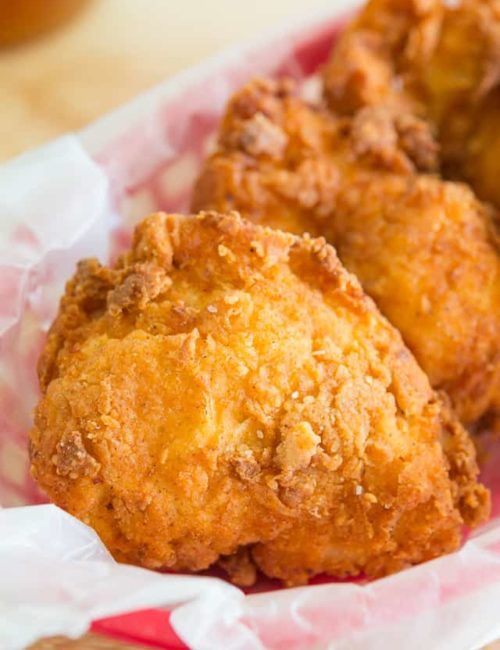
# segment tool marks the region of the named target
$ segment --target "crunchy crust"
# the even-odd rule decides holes
[[[500,208],[500,190],[498,182],[498,163],[500,152],[500,4],[497,0],[464,0],[451,4],[441,0],[369,0],[359,15],[348,28],[335,46],[324,74],[326,100],[333,110],[348,115],[365,106],[388,105],[398,110],[410,111],[426,119],[439,137],[446,176],[468,180],[481,198],[492,201]]]
[[[309,106],[294,95],[293,85],[257,80],[240,90],[231,100],[221,128],[218,150],[207,160],[194,191],[192,209],[237,210],[252,221],[295,232],[323,235],[335,246],[342,262],[356,275],[382,311],[400,331],[435,388],[447,390],[462,421],[472,423],[500,406],[500,263],[494,223],[496,212],[478,201],[466,185],[443,181],[428,172],[437,168],[437,149],[429,129],[423,121],[387,106],[364,107],[351,118],[339,118]],[[281,131],[280,141],[287,145],[270,153],[255,153],[244,136],[250,123],[253,139],[258,139],[255,116],[260,115],[259,124],[266,123],[266,130]]]
[[[255,578],[255,565],[265,573],[295,585],[322,571],[333,575],[384,574],[457,548],[462,524],[476,524],[488,515],[488,492],[476,482],[477,469],[473,447],[467,435],[432,389],[395,329],[380,314],[355,279],[340,264],[333,249],[321,240],[260,228],[233,215],[203,213],[195,217],[155,214],[138,225],[131,250],[110,269],[92,261],[82,262],[67,288],[40,362],[41,397],[31,435],[32,473],[40,485],[55,502],[94,527],[117,558],[157,569],[201,570],[220,560],[234,580],[247,584]]]

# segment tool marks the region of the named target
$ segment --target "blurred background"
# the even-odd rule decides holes
[[[0,0],[0,162],[69,130],[75,130],[131,98],[139,92],[192,65],[228,45],[253,36],[289,17],[299,16],[325,5],[325,0],[254,0],[243,2],[235,0],[82,0]]]

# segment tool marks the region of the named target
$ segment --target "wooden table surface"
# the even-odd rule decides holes
[[[325,5],[326,0],[254,0],[242,3],[231,0],[181,0],[89,0],[87,6],[70,22],[55,31],[23,45],[7,49],[0,49],[0,161],[69,130],[77,129],[144,90],[230,44],[254,35],[287,17],[308,12]]]
[[[126,643],[94,634],[90,633],[77,640],[73,640],[63,637],[53,637],[41,640],[29,647],[27,650],[147,650],[145,646]]]

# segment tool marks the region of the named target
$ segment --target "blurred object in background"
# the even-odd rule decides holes
[[[19,43],[57,27],[75,14],[83,5],[87,4],[88,0],[0,0],[0,47]]]
[[[143,91],[231,44],[237,43],[298,14],[309,13],[329,2],[345,2],[345,0],[253,0],[244,4],[230,0],[184,0],[180,3],[166,0],[0,0],[0,163],[13,156],[69,131],[77,130]],[[42,37],[24,41],[20,46],[2,47],[6,37],[12,42],[30,8],[46,27],[51,13],[56,11],[61,29],[54,29]],[[73,13],[75,18],[64,23],[63,19]]]

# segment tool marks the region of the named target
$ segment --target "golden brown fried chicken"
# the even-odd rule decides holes
[[[368,107],[358,112],[354,118],[339,119],[324,111],[311,108],[294,96],[290,84],[256,81],[235,95],[222,125],[218,151],[207,161],[194,192],[193,209],[238,210],[250,220],[299,233],[322,234],[336,246],[340,259],[358,278],[383,312],[397,328],[436,388],[447,390],[461,419],[469,424],[498,407],[500,400],[500,264],[490,212],[465,185],[447,182],[417,170],[433,170],[436,165],[436,148],[426,124],[407,113],[396,113],[386,107]]]
[[[360,108],[385,103],[395,108],[412,111],[430,121],[437,133],[441,146],[445,173],[451,177],[468,179],[479,196],[500,205],[500,83],[500,0],[462,0],[451,5],[443,0],[370,0],[336,45],[325,73],[325,92],[329,105],[337,112],[351,114]]]
[[[385,320],[325,242],[260,228],[237,217],[207,213],[194,217],[153,215],[137,228],[132,248],[112,269],[87,259],[69,282],[40,363],[42,395],[31,437],[32,474],[53,501],[94,527],[117,559],[157,568],[200,571],[219,560],[236,580],[249,584],[255,577],[255,568],[295,585],[322,571],[335,575],[384,574],[457,548],[462,522],[473,525],[484,519],[488,510],[488,492],[476,482],[477,469],[471,442],[446,405],[439,400],[394,328]]]

